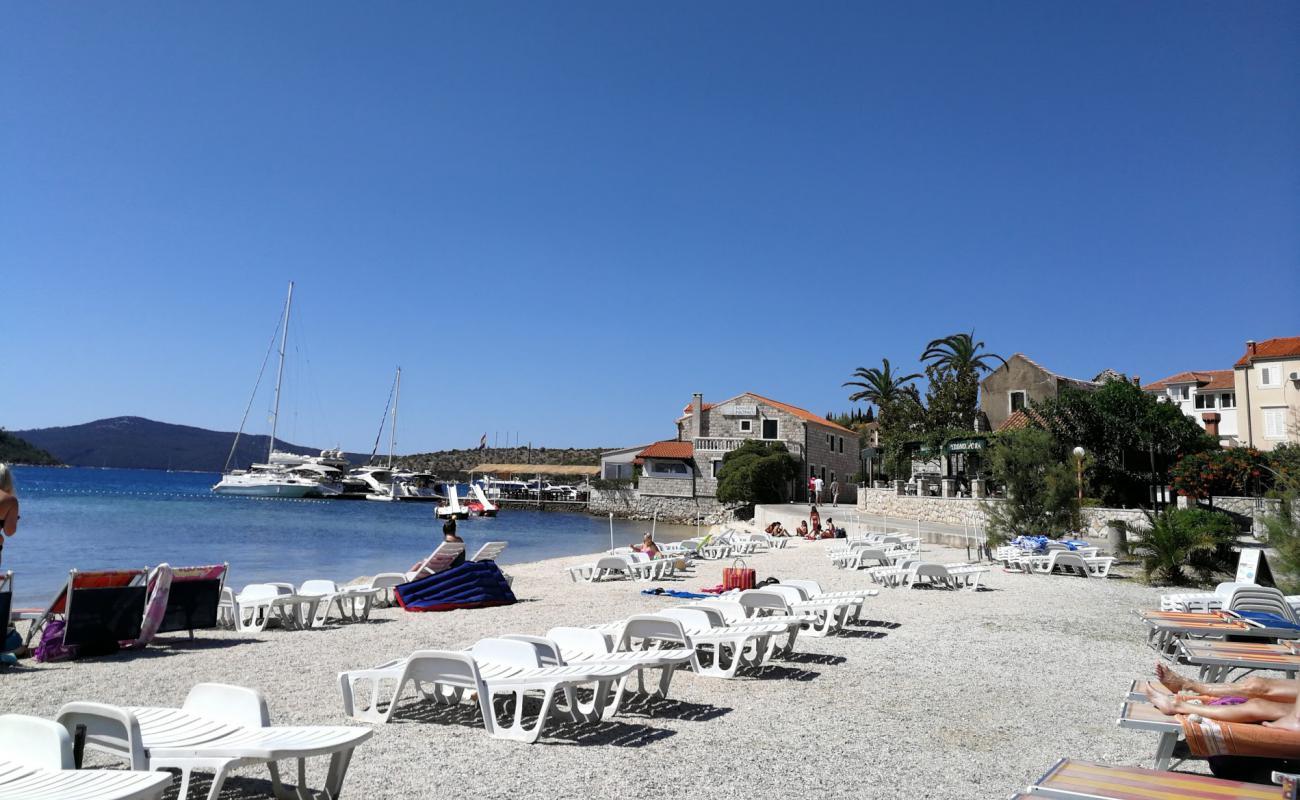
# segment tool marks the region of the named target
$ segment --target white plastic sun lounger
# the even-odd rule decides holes
[[[7,714],[0,717],[0,800],[160,800],[172,782],[170,775],[151,772],[93,769],[81,770],[75,769],[72,740],[68,731],[56,722],[29,716]]]
[[[833,591],[824,591],[817,581],[808,579],[786,579],[781,585],[792,586],[802,591],[806,600],[810,601],[835,600],[857,600],[858,604],[851,614],[849,619],[856,622],[860,619],[864,609],[866,600],[879,594],[879,590],[875,588],[869,588]]]
[[[767,622],[763,614],[774,613],[783,617],[790,616],[801,618],[807,635],[811,637],[820,638],[835,634],[842,630],[860,606],[863,598],[857,597],[809,600],[803,591],[790,585],[772,584],[756,590],[748,590],[740,594],[738,601],[744,606],[754,610],[758,621]]]
[[[372,669],[343,672],[339,676],[345,713],[350,717],[376,723],[388,723],[409,685],[413,685],[422,697],[442,705],[458,705],[467,690],[475,694],[488,736],[533,743],[540,737],[548,718],[554,712],[557,691],[564,697],[568,708],[577,709],[576,689],[581,686],[620,679],[634,668],[622,665],[543,666],[535,648],[530,643],[501,639],[485,639],[468,651],[422,650]],[[503,727],[495,712],[494,697],[499,694],[514,695],[513,721]],[[536,692],[543,693],[541,709],[532,724],[524,724],[525,695]],[[370,682],[369,703],[363,708],[356,701],[366,696],[359,691],[363,682]],[[381,710],[381,699],[386,685],[393,685],[386,704]]]
[[[595,627],[618,641],[616,650],[659,649],[666,646],[685,648],[691,652],[691,668],[698,675],[728,679],[735,677],[741,666],[759,666],[769,650],[769,637],[787,634],[788,628],[783,624],[717,625],[716,618],[700,608],[670,608],[655,614],[633,616],[621,622]]]
[[[340,587],[332,581],[318,579],[303,582],[296,595],[308,598],[318,598],[313,615],[305,621],[311,627],[320,627],[328,622],[331,610],[337,610],[337,616],[342,621],[363,621],[367,619],[376,597],[382,590],[371,587],[351,586]]]
[[[395,587],[408,582],[405,573],[381,573],[374,576],[368,583],[362,584],[361,588],[375,589],[377,593],[374,601],[375,605],[382,607],[396,605]]]
[[[809,624],[809,617],[801,614],[789,613],[789,609],[780,607],[773,608],[740,602],[742,592],[685,605],[679,607],[702,609],[714,617],[714,625],[732,627],[760,624],[767,625],[786,625],[787,634],[784,639],[780,636],[769,637],[767,652],[760,661],[794,653],[797,636]]]
[[[425,559],[418,564],[410,571],[406,573],[407,582],[432,575],[450,568],[457,558],[464,553],[465,547],[464,542],[450,542],[444,541]]]
[[[353,750],[373,735],[369,728],[332,726],[272,727],[266,701],[257,689],[213,683],[195,685],[181,708],[124,707],[88,702],[69,703],[61,709],[57,720],[72,734],[84,727],[86,748],[127,759],[134,770],[180,769],[181,779],[178,800],[186,799],[192,770],[215,772],[208,800],[216,800],[231,769],[265,763],[270,771],[275,796],[281,798],[310,796],[306,787],[306,759],[318,756],[331,756],[322,798],[338,798]],[[292,794],[281,782],[277,761],[296,760],[298,768],[297,794]]]
[[[611,718],[617,714],[626,696],[634,691],[653,698],[666,698],[675,669],[689,663],[690,653],[685,650],[616,651],[599,631],[586,628],[558,627],[550,629],[545,636],[507,635],[500,638],[529,642],[537,650],[542,666],[584,666],[599,665],[624,667],[630,670],[615,682],[611,680],[599,681],[589,700],[578,699],[577,706],[567,711],[577,720],[587,722]],[[661,672],[656,686],[647,683],[646,672],[657,669]],[[630,688],[634,674],[638,681],[636,688]]]
[[[486,542],[475,554],[471,559],[473,562],[491,561],[495,561],[508,546],[508,542],[500,541]]]

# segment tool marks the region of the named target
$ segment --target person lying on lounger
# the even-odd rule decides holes
[[[780,522],[772,522],[765,530],[766,533],[772,536],[781,537],[789,537],[790,533],[784,529]]]
[[[1159,683],[1168,691],[1162,691],[1149,684],[1144,692],[1151,704],[1167,715],[1196,714],[1210,719],[1241,723],[1261,723],[1272,726],[1300,729],[1300,720],[1296,717],[1298,686],[1296,679],[1275,679],[1252,676],[1236,683],[1204,683],[1185,678],[1163,664],[1156,664],[1156,673]],[[1186,697],[1183,693],[1191,693],[1195,697]]]

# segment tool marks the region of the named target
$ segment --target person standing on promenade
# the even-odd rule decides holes
[[[0,535],[0,556],[2,556],[4,541],[7,537],[11,537],[16,534],[19,518],[19,502],[14,490],[12,470],[6,465],[0,463]]]
[[[815,506],[817,502],[816,493],[816,480],[815,475],[810,475],[808,482],[808,501],[811,506]]]
[[[830,483],[830,493],[833,507],[838,507],[838,496],[840,488],[840,485],[837,478]]]
[[[820,503],[822,499],[822,494],[825,484],[821,477],[817,477],[814,482],[816,503]]]

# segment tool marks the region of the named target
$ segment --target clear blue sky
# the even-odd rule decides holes
[[[819,412],[849,408],[841,384],[855,367],[889,359],[908,368],[930,338],[972,328],[998,353],[1022,351],[1059,372],[1088,377],[1107,366],[1153,379],[1178,370],[1229,367],[1248,339],[1300,334],[1300,3],[1127,2],[1084,3],[381,3],[9,3],[0,31],[0,332],[0,425],[25,429],[127,414],[224,429],[236,427],[290,278],[299,283],[283,432],[291,440],[369,450],[396,363],[405,367],[400,451],[476,445],[480,434],[518,430],[536,445],[624,445],[665,437],[693,390],[715,400],[751,389]],[[261,399],[249,429],[266,432]]]

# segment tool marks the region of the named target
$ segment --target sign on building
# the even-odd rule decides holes
[[[725,406],[722,410],[723,416],[735,416],[752,417],[757,415],[757,404],[742,404],[735,403]]]

